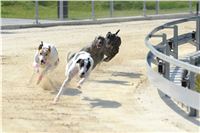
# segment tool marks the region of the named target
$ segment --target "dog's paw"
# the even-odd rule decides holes
[[[107,57],[102,60],[105,62],[107,62],[111,60]]]
[[[53,99],[55,100],[51,103],[54,105],[57,104],[58,100],[59,99]]]
[[[79,89],[81,89],[81,86],[79,85],[76,87]]]
[[[54,101],[50,103],[53,105],[56,105],[58,103]]]

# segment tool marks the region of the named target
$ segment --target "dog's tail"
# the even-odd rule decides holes
[[[67,63],[69,61],[71,56],[71,52],[68,52],[67,57]]]
[[[76,53],[69,52],[67,55],[67,62],[69,62],[69,60],[73,58],[75,54]]]
[[[116,36],[120,30],[119,28],[115,34]]]

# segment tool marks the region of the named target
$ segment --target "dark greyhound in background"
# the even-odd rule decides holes
[[[118,36],[117,35],[120,30],[117,31],[117,32],[113,34],[110,32],[107,33],[105,38],[101,36],[96,37],[92,44],[88,46],[81,49],[81,51],[85,51],[91,54],[91,58],[92,57],[94,61],[94,65],[93,68],[102,61],[108,62],[109,61],[119,52],[119,48],[121,44],[121,38]]]
[[[121,38],[118,36],[117,35],[120,30],[117,31],[117,32],[113,34],[110,32],[107,33],[106,36],[107,37],[97,36],[91,44],[81,49],[80,51],[84,51],[89,52],[94,61],[93,70],[96,66],[96,65],[103,61],[107,62],[111,60],[119,51],[119,48],[121,44]],[[70,56],[69,59],[70,59],[76,54],[74,54]]]
[[[96,65],[100,63],[104,58],[104,51],[106,44],[105,38],[101,36],[97,36],[92,43],[92,44],[81,49],[81,51],[85,51],[89,53],[90,53],[90,54],[94,61],[93,70],[96,66]]]
[[[110,61],[114,56],[115,58],[115,55],[119,52],[119,48],[121,44],[121,38],[118,36],[117,35],[120,30],[117,31],[117,32],[113,34],[110,32],[109,31],[106,35],[105,41],[106,39],[106,48],[104,50],[104,54],[108,57],[104,58],[103,62],[104,61],[106,62]]]

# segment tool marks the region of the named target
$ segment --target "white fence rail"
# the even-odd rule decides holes
[[[194,91],[195,82],[194,75],[196,74],[200,74],[200,67],[194,64],[193,65],[188,62],[179,59],[174,57],[173,56],[174,53],[171,53],[170,48],[174,52],[175,48],[175,46],[177,46],[177,50],[175,54],[176,55],[178,55],[178,45],[193,41],[192,42],[192,44],[195,44],[196,48],[196,53],[195,57],[198,57],[198,64],[200,64],[199,58],[200,58],[199,54],[200,48],[200,16],[196,16],[194,17],[188,18],[175,21],[167,23],[163,25],[159,26],[154,29],[146,36],[145,41],[146,46],[150,49],[150,51],[147,56],[147,64],[148,76],[153,85],[163,92],[167,95],[180,102],[183,103],[189,107],[190,107],[190,115],[192,116],[196,116],[197,114],[197,110],[200,110],[200,93]],[[188,81],[189,83],[190,81],[188,88],[183,87],[180,85],[176,85],[173,81],[169,81],[171,80],[169,76],[171,71],[170,70],[170,66],[175,66],[181,68],[190,72],[190,76],[188,77],[193,78]],[[182,34],[184,35],[178,35],[178,28],[175,28],[179,24],[184,23],[191,21],[196,21],[196,31],[192,33]],[[174,28],[174,33],[174,37],[170,39],[166,40],[167,36],[166,34],[157,35],[156,33],[161,30],[166,29],[164,28]],[[158,59],[164,62],[164,72],[161,74],[152,69],[152,64],[157,62],[156,66],[158,63],[156,59]],[[150,39],[154,37],[162,37],[163,41],[156,46],[150,43]],[[168,45],[172,45],[171,47]]]

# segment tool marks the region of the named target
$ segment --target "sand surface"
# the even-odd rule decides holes
[[[73,26],[63,26],[44,28],[35,28],[15,30],[3,30],[2,35],[2,46],[3,52],[1,56],[2,78],[2,124],[4,132],[29,133],[37,132],[66,133],[87,133],[91,132],[122,133],[166,131],[183,132],[199,132],[199,121],[194,118],[189,118],[185,113],[178,109],[174,110],[169,107],[165,102],[173,106],[173,104],[154,88],[150,84],[147,79],[145,58],[148,51],[144,43],[144,37],[155,27],[171,20],[157,20],[155,21],[144,21],[128,22],[109,24],[95,25]],[[64,75],[67,53],[78,51],[84,46],[89,45],[97,35],[104,35],[109,31],[114,32],[120,28],[119,36],[121,36],[122,44],[120,48],[120,52],[113,60],[108,63],[103,63],[97,66],[83,86],[81,90],[76,88],[77,78],[66,88],[59,102],[55,105],[51,104],[61,84],[64,79]],[[60,59],[60,63],[54,72],[50,73],[41,83],[40,85],[36,85],[36,75],[29,84],[29,81],[33,72],[32,64],[35,51],[41,41],[52,43],[57,47]],[[195,23],[191,22],[181,26],[182,30],[179,32],[185,32],[193,30]],[[188,50],[191,47],[182,47],[183,52]]]

